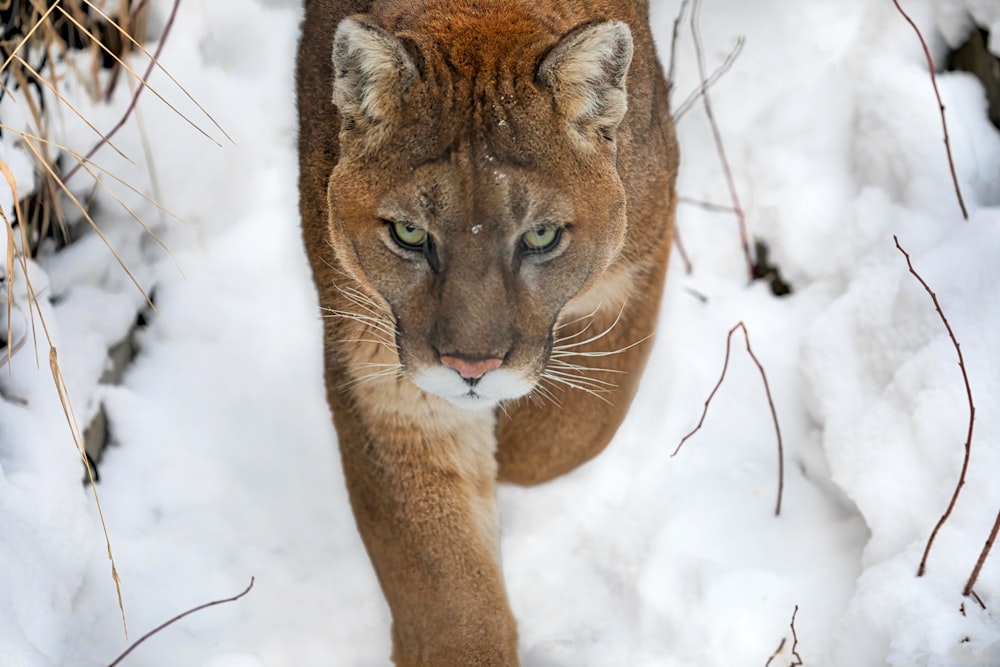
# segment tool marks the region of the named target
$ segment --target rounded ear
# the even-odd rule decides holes
[[[336,29],[333,48],[334,81],[333,100],[349,128],[356,120],[364,118],[376,123],[388,119],[400,106],[405,89],[419,76],[417,68],[401,41],[363,15],[343,19]]]
[[[541,61],[535,77],[553,92],[557,106],[574,129],[589,139],[595,131],[608,140],[612,139],[627,110],[626,78],[633,54],[633,42],[630,28],[620,20],[581,25],[563,36]]]

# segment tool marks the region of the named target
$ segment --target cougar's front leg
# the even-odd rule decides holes
[[[499,564],[497,511],[495,498],[494,417],[489,411],[466,412],[424,394],[406,380],[394,378],[362,384],[351,396],[336,400],[335,418],[349,492],[356,521],[393,615],[393,660],[398,666],[518,665],[516,627],[508,604]]]

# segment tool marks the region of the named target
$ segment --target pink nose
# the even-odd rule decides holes
[[[488,372],[497,368],[502,364],[503,358],[485,358],[473,360],[468,360],[452,356],[443,355],[439,358],[442,364],[455,370],[460,374],[462,378],[469,380],[475,380],[480,378]]]

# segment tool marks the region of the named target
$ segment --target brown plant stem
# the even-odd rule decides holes
[[[796,617],[799,610],[798,604],[794,609],[790,624],[793,639],[793,643],[791,649],[791,653],[795,660],[790,665],[790,667],[800,667],[804,664],[802,659],[798,652],[797,653],[798,639],[795,624]]]
[[[731,214],[735,212],[732,206],[719,204],[690,197],[680,196],[678,199],[678,203],[697,207],[709,212]]]
[[[700,94],[706,113],[729,192],[738,224],[741,244],[747,268],[748,281],[752,282],[754,278],[754,264],[746,221],[746,216],[741,204],[734,179],[725,150],[721,134],[713,113],[707,88],[707,77],[705,69],[704,55],[698,23],[700,12],[701,0],[694,0],[691,17],[691,28],[695,49],[701,87]]]
[[[963,590],[963,595],[967,597],[974,594],[974,588],[982,569],[1000,531],[1000,512],[999,510],[997,516],[991,531],[986,541],[983,549]],[[981,600],[976,596],[977,601],[985,608]]]
[[[961,491],[964,485],[969,464],[975,416],[975,408],[970,384],[961,348],[934,292],[914,268],[910,256],[900,244],[898,237],[894,235],[893,239],[897,248],[905,257],[909,271],[919,282],[932,299],[935,308],[946,329],[956,351],[965,387],[969,408],[969,422],[967,435],[964,445],[964,456],[959,478],[949,504],[932,531],[925,548],[918,568],[917,577],[923,576],[926,570],[926,565],[933,543],[944,524],[951,515]]]
[[[681,238],[676,222],[675,221],[673,242],[684,265],[685,273],[689,275],[693,273],[693,265]]]
[[[793,641],[790,651],[793,661],[789,663],[789,667],[801,667],[805,664],[797,651],[798,641],[797,632],[795,626],[795,621],[799,608],[797,604],[793,612],[790,625]],[[769,667],[772,663],[783,651],[787,643],[787,638],[783,637],[777,647],[770,656],[764,667]]]
[[[175,19],[181,0],[174,0],[174,2],[154,54],[142,78],[139,82],[129,104],[122,117],[115,126],[96,143],[84,157],[84,161],[78,161],[63,179],[64,183],[68,182],[80,169],[83,162],[88,161],[124,126],[134,110],[142,93],[147,86],[147,82],[157,64]]]
[[[673,89],[673,77],[675,68],[676,48],[680,27],[688,4],[691,0],[682,0],[678,13],[673,24],[670,54],[670,58],[666,78],[672,92]]]
[[[968,220],[969,216],[961,192],[951,149],[947,123],[945,113],[945,106],[943,102],[937,84],[934,63],[926,42],[918,26],[903,9],[897,0],[892,0],[898,11],[914,30],[920,42],[927,64],[932,85],[938,104],[944,136],[944,142],[950,171],[956,196],[964,219]]]
[[[722,371],[716,384],[704,403],[702,414],[696,427],[684,436],[671,456],[676,456],[687,440],[697,433],[703,426],[709,406],[724,380],[728,367],[730,358],[732,337],[737,330],[742,330],[748,353],[758,369],[762,379],[776,433],[778,457],[778,487],[775,516],[780,516],[783,495],[784,481],[784,455],[782,438],[776,412],[768,380],[764,368],[752,348],[747,328],[742,320],[730,329],[727,336],[726,349]]]
[[[770,667],[775,658],[780,655],[784,648],[787,642],[787,639],[783,637],[780,642],[777,648],[773,652],[767,661],[764,667]]]
[[[107,666],[109,667],[115,667],[121,663],[130,653],[145,641],[171,625],[192,614],[210,607],[232,602],[236,601],[247,595],[253,587],[255,579],[252,576],[249,585],[240,593],[234,596],[228,598],[211,601],[192,608],[182,613],[177,615],[148,632],[141,637],[131,645],[120,655]]]

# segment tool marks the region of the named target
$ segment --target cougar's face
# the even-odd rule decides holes
[[[334,101],[340,113],[339,160],[329,181],[330,238],[340,264],[361,287],[377,313],[368,313],[382,333],[390,334],[404,375],[424,390],[466,407],[488,407],[529,393],[540,379],[551,354],[561,310],[570,299],[596,282],[619,253],[626,235],[626,196],[616,168],[616,130],[626,111],[625,78],[633,50],[630,32],[623,23],[584,24],[557,41],[538,26],[520,26],[520,47],[487,51],[456,36],[416,43],[417,32],[398,37],[366,17],[342,21],[334,44]]]
[[[484,408],[528,394],[540,379],[552,349],[559,314],[565,304],[599,276],[618,252],[625,232],[625,206],[623,190],[613,170],[581,176],[561,176],[543,169],[503,165],[486,152],[449,150],[441,159],[396,172],[399,182],[378,170],[366,187],[358,188],[358,168],[338,167],[331,182],[332,232],[344,235],[338,249],[351,259],[356,279],[383,302],[403,373],[422,389],[463,407]],[[370,187],[387,180],[392,183],[385,188]]]

